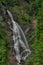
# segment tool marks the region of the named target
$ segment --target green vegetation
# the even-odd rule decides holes
[[[37,20],[37,25],[35,29],[36,29],[30,32],[30,33],[28,32],[28,34],[26,36],[28,40],[32,37],[32,35],[36,34],[36,36],[34,40],[32,40],[32,43],[30,41],[29,44],[32,44],[30,46],[31,49],[32,49],[32,53],[26,62],[26,63],[25,63],[26,65],[43,65],[43,0],[0,0],[0,3],[3,2],[6,4],[6,8],[10,9],[14,15],[13,15],[14,16],[14,20],[17,21],[20,24],[23,30],[25,30],[25,28],[27,28],[28,26],[32,26],[32,21]],[[0,65],[8,65],[9,64],[7,56],[8,55],[8,48],[7,45],[8,45],[9,41],[8,41],[8,38],[6,34],[6,28],[2,26],[6,20],[3,22],[0,21],[1,23],[0,23]],[[5,16],[6,17],[6,16]],[[6,19],[6,18],[5,18]],[[26,24],[25,24],[26,23]]]
[[[8,58],[7,60],[8,50],[7,46],[8,44],[8,39],[6,35],[6,30],[4,25],[3,22],[0,22],[0,65],[8,65]]]

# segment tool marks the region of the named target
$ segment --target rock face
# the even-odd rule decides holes
[[[3,21],[3,18],[0,14],[0,21]]]
[[[32,21],[32,25],[35,30],[37,25],[37,20],[36,19]]]
[[[17,61],[16,61],[14,56],[10,56],[9,59],[10,65],[17,65]]]

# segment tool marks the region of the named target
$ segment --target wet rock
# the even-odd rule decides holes
[[[0,14],[0,21],[3,21],[3,18]]]

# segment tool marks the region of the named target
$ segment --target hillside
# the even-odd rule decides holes
[[[12,48],[13,50],[12,43],[12,32],[9,28],[9,26],[7,22],[10,22],[9,16],[3,13],[6,13],[4,12],[6,8],[10,10],[12,13],[15,21],[20,25],[24,32],[28,41],[28,43],[32,52],[30,56],[27,60],[25,64],[26,65],[43,65],[43,0],[0,0],[0,65],[10,65],[10,64],[14,65],[14,61],[16,61],[13,54],[11,53],[13,53]],[[2,5],[2,2],[6,4]],[[9,59],[10,56],[11,62]],[[11,47],[8,46],[12,45],[11,46]]]

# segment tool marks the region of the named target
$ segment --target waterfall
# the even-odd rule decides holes
[[[30,49],[29,49],[29,46],[26,38],[25,35],[19,24],[17,22],[14,21],[12,14],[8,9],[7,12],[13,24],[13,29],[12,30],[13,30],[13,40],[14,40],[14,48],[16,53],[15,57],[16,56],[16,58],[20,64],[21,57],[23,60],[26,60],[27,57],[28,57],[28,55],[30,55],[31,53]],[[22,48],[25,49],[21,52],[21,54],[20,54],[20,50],[19,47],[20,47],[20,44]],[[24,57],[23,54],[24,54]],[[26,53],[24,54],[24,53]],[[26,55],[25,55],[26,54]]]

